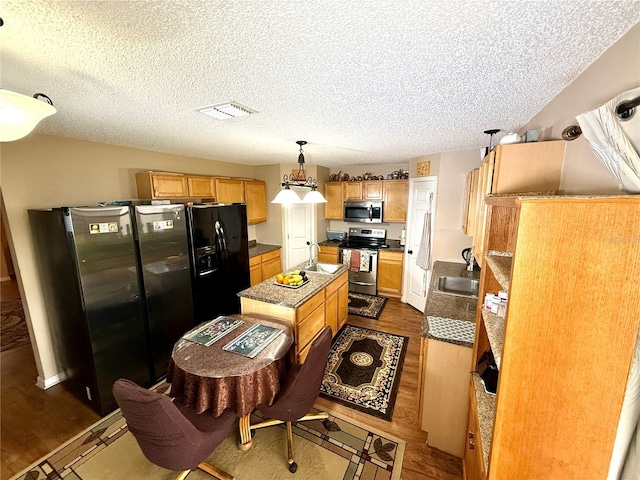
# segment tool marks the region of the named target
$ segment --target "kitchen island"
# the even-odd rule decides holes
[[[464,454],[467,420],[469,373],[472,368],[472,359],[477,301],[477,297],[451,294],[441,292],[437,289],[438,277],[462,277],[479,279],[479,271],[468,272],[464,263],[435,261],[424,313],[424,318],[421,330],[420,391],[420,418],[421,428],[428,432],[428,445],[462,458]]]
[[[331,327],[334,336],[346,321],[348,313],[348,287],[346,266],[340,264],[335,273],[330,274],[311,272],[307,272],[308,283],[296,288],[277,284],[273,276],[258,284],[238,293],[241,301],[241,313],[246,314],[262,314],[290,321],[294,331],[295,347],[294,360],[299,363],[303,363],[312,342],[326,325]],[[293,268],[304,271],[305,264]]]

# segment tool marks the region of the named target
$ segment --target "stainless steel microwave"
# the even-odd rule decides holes
[[[383,201],[346,201],[344,204],[344,208],[343,221],[348,222],[377,223],[382,223],[383,219]]]

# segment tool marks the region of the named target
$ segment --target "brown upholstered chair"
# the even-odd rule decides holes
[[[214,417],[208,414],[198,414],[190,408],[180,403],[178,398],[174,403],[168,396],[144,388],[126,379],[119,379],[114,383],[113,394],[126,420],[129,430],[134,436],[146,458],[157,465],[170,470],[181,471],[177,480],[183,480],[191,470],[198,468],[221,480],[233,480],[233,477],[204,461],[228,436],[235,419],[235,412],[226,409],[220,417]]]
[[[271,406],[261,405],[256,408],[268,418],[272,419],[250,426],[250,430],[266,427],[283,423],[286,423],[289,470],[294,473],[298,470],[293,458],[292,431],[292,422],[296,422],[308,420],[327,419],[329,414],[322,412],[315,414],[308,414],[319,395],[331,345],[332,334],[330,326],[325,328],[314,341],[306,358],[302,365],[294,365],[289,369],[283,386],[278,393],[274,402]]]

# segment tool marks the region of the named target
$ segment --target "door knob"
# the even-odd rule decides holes
[[[411,255],[413,253],[412,250],[408,250],[407,253]]]

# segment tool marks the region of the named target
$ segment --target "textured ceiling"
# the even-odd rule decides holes
[[[406,0],[402,1],[289,0],[203,1],[4,1],[0,2],[1,87],[29,95],[40,91],[50,96],[59,112],[38,125],[37,132],[172,153],[248,164],[295,163],[298,139],[309,141],[304,151],[308,162],[325,166],[406,162],[411,158],[442,151],[480,148],[489,142],[483,131],[493,127],[512,132],[524,124],[640,19],[640,1],[589,1],[585,0],[507,1]],[[260,113],[219,122],[196,112],[195,108],[234,99]]]

